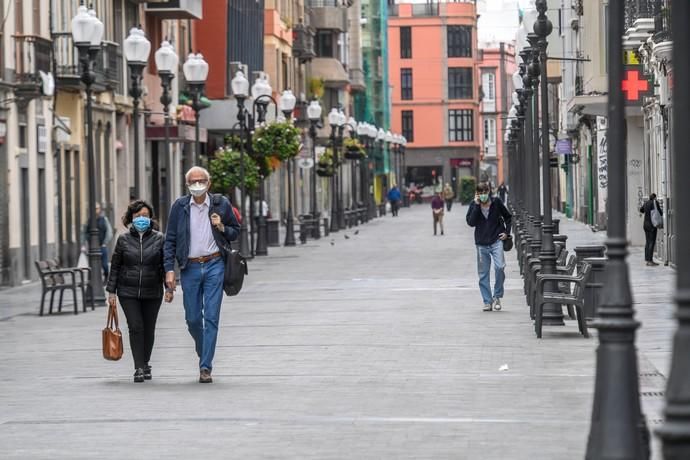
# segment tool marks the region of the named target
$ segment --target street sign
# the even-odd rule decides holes
[[[572,144],[571,139],[568,138],[564,139],[560,139],[556,141],[555,148],[555,153],[559,155],[570,155],[572,152]]]
[[[303,169],[308,169],[312,167],[313,167],[314,161],[313,163],[313,159],[309,158],[299,158],[297,162],[299,167]]]

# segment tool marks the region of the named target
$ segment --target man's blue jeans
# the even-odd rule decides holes
[[[485,246],[481,245],[476,245],[477,251],[477,263],[479,279],[479,285],[484,304],[491,304],[494,298],[502,298],[504,293],[504,288],[505,272],[504,274],[505,262],[502,240],[497,240],[494,244]],[[492,259],[495,270],[495,280],[493,297],[491,292],[490,273],[491,263]]]
[[[204,263],[188,263],[185,269],[181,271],[181,283],[183,291],[183,300],[185,312],[185,317],[189,331],[195,342],[196,352],[200,359],[200,369],[206,369],[211,370],[217,339],[220,310],[223,294],[224,268],[224,260],[221,256]]]

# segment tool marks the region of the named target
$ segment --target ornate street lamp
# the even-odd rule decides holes
[[[161,44],[160,48],[155,52],[154,56],[159,77],[161,80],[162,93],[160,100],[163,107],[164,119],[164,149],[166,161],[171,162],[169,133],[170,119],[169,112],[172,99],[170,92],[171,85],[177,71],[179,63],[179,59],[171,43],[166,38]],[[170,194],[170,187],[166,187],[166,192],[165,203],[169,203],[171,199]]]
[[[374,192],[374,167],[373,158],[376,148],[376,140],[378,131],[375,125],[369,123],[368,127],[369,147],[370,152],[367,163],[367,206],[370,219],[376,218],[377,214]]]
[[[259,72],[251,89],[251,93],[253,98],[250,134],[253,134],[255,118],[260,125],[265,123],[268,106],[272,101],[277,112],[278,105],[272,96],[272,88],[269,83],[267,74],[263,72]],[[268,253],[266,217],[263,204],[265,200],[264,183],[264,178],[262,175],[259,187],[259,215],[257,221],[258,232],[256,248],[256,255],[267,255]]]
[[[93,302],[101,305],[105,303],[105,294],[103,286],[101,255],[101,247],[95,209],[96,203],[96,181],[100,178],[96,178],[96,161],[94,153],[93,126],[92,86],[96,78],[93,68],[94,63],[101,47],[104,30],[103,23],[97,18],[94,9],[88,10],[81,1],[77,14],[71,21],[73,42],[79,53],[80,79],[85,86],[87,129],[87,144],[89,205],[89,264],[91,272],[90,277],[90,292]]]
[[[293,191],[292,186],[292,166],[293,160],[291,157],[287,162],[288,192],[288,201],[286,223],[286,233],[284,245],[287,246],[295,246],[296,242],[294,232],[294,226],[292,204],[293,199],[292,196]],[[292,122],[292,114],[297,101],[291,90],[284,90],[279,100],[279,109],[287,121]]]
[[[538,0],[535,5],[539,14],[533,28],[535,33],[538,37],[539,61],[541,69],[541,130],[542,172],[542,228],[540,257],[541,273],[546,275],[556,273],[556,254],[554,242],[554,229],[552,217],[551,194],[551,180],[549,130],[549,115],[547,53],[548,42],[547,38],[553,30],[553,26],[546,14],[547,8],[547,0]],[[564,325],[562,310],[562,306],[558,304],[546,304],[544,308],[544,318],[550,320],[545,324],[558,325]],[[543,289],[553,292],[557,291],[556,282],[552,282],[550,287],[548,282]],[[535,134],[538,132],[535,125]],[[539,138],[535,135],[535,139]]]
[[[129,35],[124,41],[123,46],[125,55],[130,73],[130,83],[129,94],[133,100],[134,149],[134,169],[135,173],[134,186],[134,195],[137,199],[141,198],[140,191],[140,147],[139,124],[139,103],[142,93],[142,88],[141,84],[143,71],[146,66],[150,55],[151,43],[145,36],[144,32],[139,26],[131,29]]]
[[[367,195],[366,188],[367,168],[368,160],[363,159],[359,161],[360,173],[360,182],[358,207],[361,205],[367,208]],[[357,135],[360,141],[365,147],[366,152],[368,157],[369,153],[368,148],[369,144],[368,139],[368,124],[365,122],[359,122],[357,126]],[[368,211],[364,213],[363,221],[366,223],[369,219]]]
[[[675,240],[676,270],[676,295],[678,328],[674,337],[670,374],[668,379],[666,393],[665,422],[658,432],[662,440],[664,458],[668,460],[690,458],[690,412],[688,404],[690,400],[690,369],[687,358],[690,344],[690,236],[687,230],[690,225],[690,214],[686,205],[675,206],[674,213],[675,227],[683,230],[676,233]],[[690,143],[690,130],[682,128],[690,116],[690,92],[687,85],[679,84],[674,87],[673,127],[673,197],[682,198],[685,192],[685,182],[690,166],[690,159],[687,154],[687,147]],[[673,2],[672,26],[673,54],[671,61],[674,69],[674,79],[680,83],[690,80],[690,62],[687,58],[690,47],[690,29],[687,25],[687,20],[690,16],[690,3],[686,1]]]
[[[200,53],[190,53],[183,66],[183,72],[189,89],[193,96],[192,107],[195,112],[195,150],[192,159],[193,165],[196,165],[201,151],[200,140],[200,131],[199,120],[200,110],[204,108],[200,100],[204,92],[205,84],[209,70],[208,64]]]
[[[316,223],[312,230],[312,237],[316,239],[320,239],[320,227],[319,223],[320,217],[320,213],[317,208],[316,177],[316,148],[317,127],[321,120],[322,109],[318,101],[319,100],[312,100],[307,108],[307,114],[310,121],[309,135],[311,140],[312,156],[313,161],[311,181],[311,215]]]
[[[245,173],[245,165],[244,161],[245,149],[245,142],[248,142],[245,135],[247,127],[247,112],[245,106],[245,101],[248,97],[249,93],[249,83],[241,70],[238,70],[231,82],[231,87],[233,95],[236,99],[238,112],[237,117],[240,130],[240,164],[241,186],[240,207],[241,211],[240,246],[240,254],[245,257],[251,257],[251,251],[249,245],[248,234],[248,230],[246,222],[246,208],[245,204],[246,198]]]
[[[334,174],[331,178],[331,191],[332,189],[331,203],[330,232],[336,232],[339,230],[338,219],[338,170],[339,156],[338,152],[339,142],[339,130],[341,118],[339,108],[333,107],[328,115],[328,123],[331,128],[330,141],[332,152]]]
[[[613,89],[608,94],[608,129],[609,168],[608,199],[607,252],[608,260],[605,266],[606,289],[601,290],[600,306],[593,327],[598,329],[599,344],[597,359],[593,408],[586,456],[587,460],[622,459],[649,459],[649,433],[640,405],[637,356],[635,345],[635,334],[639,324],[634,317],[628,265],[626,261],[628,242],[626,232],[626,175],[627,159],[624,94],[620,90],[623,79],[623,45],[625,0],[609,0],[608,47],[608,87]],[[679,415],[687,417],[687,402],[683,401]],[[671,455],[667,459],[680,459],[688,457]],[[679,55],[681,59],[676,64],[687,58],[687,55]],[[678,5],[688,2],[675,2],[674,7]],[[686,353],[682,360],[687,363]]]
[[[342,162],[343,154],[342,150],[343,146],[344,129],[347,123],[347,118],[342,108],[339,108],[338,121],[338,148],[340,152],[338,156],[338,172],[336,179],[338,193],[337,208],[337,225],[339,229],[345,229],[345,220],[343,200],[344,198],[344,192],[343,185],[344,187],[343,160]]]
[[[357,189],[356,182],[356,171],[358,159],[353,159],[350,163],[350,189],[351,187],[350,196],[350,202],[349,207],[350,211],[354,211],[356,207],[356,193]],[[348,120],[346,125],[349,130],[350,137],[353,139],[357,139],[358,124],[355,118],[351,116]]]

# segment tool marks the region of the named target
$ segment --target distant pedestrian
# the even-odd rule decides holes
[[[109,254],[107,245],[109,244],[113,237],[113,230],[110,221],[102,210],[100,203],[95,203],[96,226],[98,230],[98,234],[99,250],[101,255],[103,278],[107,280],[109,273]],[[82,228],[81,238],[82,242],[82,252],[86,252],[90,245],[90,219]]]
[[[393,184],[393,186],[389,191],[387,195],[387,199],[391,204],[391,209],[393,217],[397,217],[400,205],[401,197],[401,193],[397,186]]]
[[[475,199],[470,204],[466,217],[467,224],[475,228],[474,233],[475,244],[477,249],[477,260],[480,290],[484,305],[483,311],[502,310],[501,299],[504,293],[505,267],[505,260],[502,240],[506,239],[510,234],[512,216],[501,200],[491,196],[491,190],[488,183],[482,182],[477,185]],[[495,272],[495,281],[493,295],[491,291],[490,272],[492,259]]]
[[[126,317],[129,331],[129,339],[135,366],[134,382],[143,382],[152,378],[150,360],[154,343],[156,322],[163,298],[164,282],[163,250],[164,236],[157,229],[153,208],[145,201],[137,200],[129,205],[121,221],[129,230],[118,237],[112,257],[111,268],[106,288],[109,293],[108,303],[115,308],[118,298]],[[171,290],[164,295],[167,302],[172,300],[173,294]]]
[[[502,182],[498,189],[497,189],[499,197],[504,204],[507,204],[506,200],[508,189],[504,182]]]
[[[176,285],[174,268],[176,260],[180,269],[180,273],[186,322],[190,333],[195,343],[196,352],[199,358],[199,383],[211,383],[212,363],[215,351],[223,289],[226,249],[231,241],[237,240],[240,228],[229,201],[222,195],[212,195],[208,193],[211,183],[210,175],[206,169],[194,166],[186,174],[186,183],[190,194],[178,198],[171,207],[168,223],[164,249],[165,278],[168,289],[174,291]]]
[[[450,212],[452,207],[453,201],[453,200],[455,196],[454,192],[450,183],[446,183],[443,190],[443,197],[445,201],[447,211]]]
[[[663,213],[658,203],[656,194],[652,193],[649,198],[640,208],[639,212],[644,214],[643,226],[645,233],[646,244],[645,245],[645,260],[647,266],[655,266],[660,265],[655,262],[653,258],[657,235],[658,228],[663,228]]]
[[[434,235],[437,235],[437,225],[441,226],[440,227],[441,235],[444,235],[443,216],[444,218],[444,203],[441,197],[439,192],[436,192],[433,197],[431,203],[433,222]]]

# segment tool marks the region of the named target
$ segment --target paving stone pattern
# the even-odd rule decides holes
[[[476,279],[476,258],[471,231],[464,222],[466,208],[457,205],[446,217],[446,236],[433,236],[431,210],[422,205],[401,210],[399,218],[387,216],[359,227],[293,248],[270,248],[270,256],[252,261],[244,290],[238,297],[225,299],[212,385],[199,385],[196,357],[185,325],[180,291],[174,302],[162,308],[152,362],[154,381],[132,384],[132,361],[127,342],[123,360],[113,363],[101,359],[100,330],[105,322],[105,308],[75,316],[71,314],[36,317],[40,288],[37,284],[0,292],[0,459],[166,458],[171,459],[452,459],[563,460],[584,458],[592,402],[596,338],[582,339],[573,320],[561,328],[545,327],[543,340],[536,339],[524,300],[514,252],[508,254],[506,293],[501,312],[484,313]],[[667,267],[646,268],[640,248],[633,248],[629,257],[638,318],[644,323],[638,334],[643,402],[652,429],[659,418],[671,346],[673,270]],[[602,241],[605,236],[564,218],[560,230],[569,235],[568,247]]]

